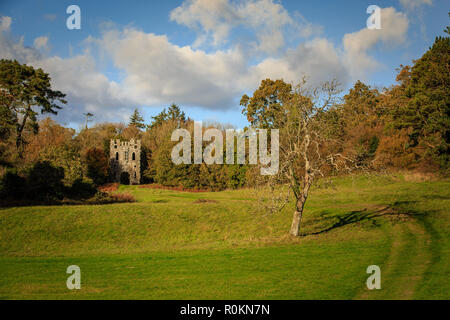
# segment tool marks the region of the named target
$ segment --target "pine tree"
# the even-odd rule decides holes
[[[166,121],[171,120],[173,121],[184,122],[186,121],[186,117],[184,112],[182,111],[181,110],[179,106],[173,103],[169,107],[167,111],[166,111],[165,107],[158,115],[152,117],[153,121],[150,125],[151,126],[148,127],[153,128],[157,127]]]
[[[130,118],[130,125],[134,125],[136,128],[141,129],[145,128],[147,126],[144,124],[144,120],[143,118],[139,112],[136,108]]]
[[[185,114],[179,107],[179,106],[173,103],[172,103],[168,109],[167,116],[168,119],[171,120],[178,120],[185,121]]]
[[[149,126],[150,128],[154,128],[159,126],[160,125],[165,121],[167,120],[167,113],[165,107],[158,115],[154,116],[152,116],[153,121]]]
[[[17,121],[16,126],[16,147],[19,157],[22,158],[24,145],[23,133],[27,125],[31,124],[33,131],[37,131],[37,118],[38,110],[42,113],[46,113],[57,114],[57,110],[62,109],[61,104],[65,104],[67,100],[64,100],[65,94],[59,91],[52,90],[51,85],[51,79],[48,73],[46,73],[40,68],[36,69],[31,66],[23,65],[16,61],[0,59],[0,90],[2,94],[0,102],[10,110],[9,113],[15,116],[14,120]],[[2,110],[3,113],[8,110]]]

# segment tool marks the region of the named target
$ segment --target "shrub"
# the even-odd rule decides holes
[[[67,196],[72,199],[87,199],[92,197],[96,194],[97,190],[97,189],[93,183],[92,180],[84,179],[79,179],[74,182],[70,188],[67,188]]]
[[[94,201],[99,202],[107,202],[110,198],[108,193],[106,192],[101,191],[97,191],[93,198]]]
[[[23,177],[19,176],[15,170],[8,169],[4,175],[0,179],[0,197],[4,199],[7,198],[13,198],[18,199],[23,198],[26,186],[26,181]]]
[[[136,201],[134,197],[134,196],[129,193],[109,193],[101,191],[97,191],[97,192],[91,200],[94,202],[104,203],[123,202],[134,202]]]
[[[109,197],[115,202],[135,202],[136,200],[132,194],[128,193],[114,193],[109,195]]]
[[[230,165],[228,168],[228,187],[232,188],[234,189],[239,188],[244,186],[246,182],[246,178],[247,168],[249,167],[242,165],[236,164],[234,165]]]
[[[31,169],[27,178],[28,182],[27,185],[28,192],[27,196],[32,199],[50,201],[63,199],[65,190],[63,182],[64,176],[64,169],[60,167],[55,167],[46,161],[38,161]]]

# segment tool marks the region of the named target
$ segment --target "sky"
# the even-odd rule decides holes
[[[246,0],[123,1],[0,0],[0,59],[16,59],[22,63],[42,68],[52,77],[52,87],[67,94],[68,104],[53,117],[58,123],[78,129],[84,121],[83,113],[90,112],[94,114],[94,122],[127,122],[135,107],[142,113],[147,124],[153,116],[172,103],[178,104],[191,119],[219,122],[241,128],[249,124],[241,112],[239,101],[243,94],[251,95],[264,78],[279,79],[295,84],[304,76],[311,86],[335,79],[341,83],[342,89],[347,90],[358,79],[374,87],[383,88],[395,83],[396,70],[401,64],[409,65],[431,46],[436,36],[441,35],[448,24],[449,2],[444,0],[397,0],[393,1],[335,0],[306,1]],[[65,10],[74,4],[80,7],[81,29],[68,29],[65,22],[72,14]],[[377,5],[380,9],[381,29],[369,29],[366,22],[370,15],[367,11],[368,5]]]

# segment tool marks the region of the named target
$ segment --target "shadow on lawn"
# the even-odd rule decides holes
[[[362,210],[352,211],[343,215],[337,216],[327,217],[323,217],[327,220],[337,220],[330,226],[324,229],[318,231],[314,231],[302,234],[304,236],[313,235],[317,235],[325,233],[335,229],[341,227],[352,224],[355,224],[367,221],[371,221],[375,226],[376,224],[375,219],[381,217],[385,216],[389,216],[393,218],[398,221],[408,219],[417,214],[418,213],[409,213],[403,210],[398,210],[402,205],[406,205],[411,204],[418,201],[398,201],[391,205],[380,207],[375,210],[369,210],[366,208]]]

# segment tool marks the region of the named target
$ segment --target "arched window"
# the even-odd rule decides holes
[[[120,153],[116,152],[116,160],[119,160],[119,154]]]
[[[136,172],[134,172],[134,177],[136,180],[137,177]]]
[[[135,158],[135,153],[133,151],[132,155],[132,159],[134,162]]]

